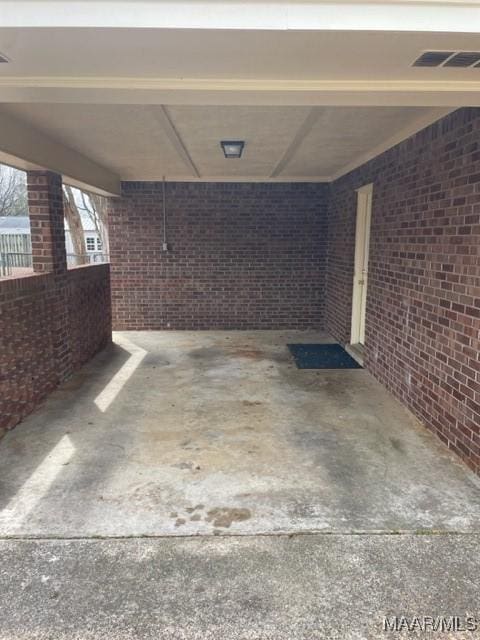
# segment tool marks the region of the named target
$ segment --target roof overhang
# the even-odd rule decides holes
[[[76,0],[69,2],[34,0],[0,0],[0,49],[12,62],[0,65],[0,160],[21,168],[47,168],[61,173],[67,182],[104,194],[119,195],[121,179],[131,179],[132,170],[123,170],[129,161],[118,162],[120,144],[125,136],[125,157],[133,144],[124,127],[144,129],[149,122],[155,137],[156,149],[171,148],[158,172],[174,179],[294,180],[307,178],[317,180],[332,179],[460,106],[480,107],[480,69],[413,69],[412,62],[422,49],[475,50],[479,48],[480,2],[455,0],[351,1],[328,2],[309,0],[298,1],[138,0]],[[261,173],[266,160],[258,158],[256,173],[241,175],[237,169],[253,159],[254,146],[247,144],[247,152],[230,176],[199,170],[198,147],[187,138],[193,127],[178,115],[179,107],[218,108],[224,127],[221,137],[246,138],[241,126],[264,108],[274,109],[284,126],[284,138],[272,147],[272,166]],[[366,125],[365,108],[410,110],[412,117],[383,118],[394,127],[380,141],[377,136],[369,145],[354,138],[355,118],[339,118],[352,140],[351,158],[328,168],[328,173],[288,174],[296,153],[313,154],[304,147],[324,114],[326,126],[330,107],[358,108]],[[96,153],[80,137],[89,122],[99,128],[95,110],[106,122],[99,138],[105,142],[105,153]],[[243,118],[238,127],[228,121],[237,106]],[[129,104],[139,112],[128,121],[121,115]],[[217,134],[212,127],[204,132],[204,144]],[[115,128],[105,115],[109,106],[117,121]],[[48,118],[49,104],[63,121]],[[116,139],[109,156],[107,133]],[[270,135],[276,120],[264,125]],[[291,113],[281,114],[281,107],[291,107]],[[141,143],[135,157],[141,162]],[[145,154],[153,153],[144,140]],[[154,175],[151,157],[148,175]],[[65,120],[71,108],[72,121]]]

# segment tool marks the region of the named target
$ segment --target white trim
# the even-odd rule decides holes
[[[372,207],[373,182],[357,189],[357,205],[353,286],[352,303],[351,332],[350,344],[355,345],[357,344],[364,345],[364,327],[366,310],[365,303],[366,294],[368,283],[368,262],[370,238],[370,230]]]
[[[204,29],[295,30],[340,30],[438,32],[457,32],[466,33],[478,31],[479,5],[477,1],[435,0],[401,0],[347,1],[269,0],[228,0],[221,2],[217,0],[125,0],[121,2],[110,0],[72,0],[66,3],[55,0],[1,0],[0,5],[0,23],[3,27],[108,28]]]
[[[202,176],[199,178],[190,177],[183,175],[179,176],[169,175],[165,177],[167,182],[183,182],[212,183],[216,182],[229,183],[319,183],[329,183],[332,179],[328,176],[321,176],[317,177],[307,176],[296,176],[292,177],[286,176],[271,178],[267,176]],[[126,182],[133,181],[160,182],[162,178],[154,179],[147,179],[139,177],[126,177],[121,180]]]
[[[359,364],[363,367],[364,366],[364,362],[363,345],[357,344],[345,344],[345,349],[350,356]]]
[[[115,77],[87,76],[83,77],[61,76],[1,76],[0,81],[0,88],[40,88],[144,90],[149,91],[259,91],[264,93],[273,92],[346,92],[351,93],[374,92],[401,93],[406,92],[421,93],[455,93],[463,92],[480,93],[480,80],[342,80],[314,80],[238,79],[179,78]]]
[[[302,106],[398,106],[442,108],[480,107],[480,80],[460,81],[374,81],[367,80],[349,81],[296,80],[198,79],[107,77],[58,77],[0,76],[0,103],[45,103],[169,105]]]

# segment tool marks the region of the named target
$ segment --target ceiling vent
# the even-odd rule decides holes
[[[462,51],[458,52],[452,51],[425,51],[415,61],[412,66],[417,67],[446,67],[463,68],[480,67],[480,52]]]
[[[440,66],[454,54],[454,52],[434,51],[428,51],[421,54],[413,64],[413,66],[420,67],[436,67]]]
[[[7,57],[0,53],[0,63],[8,63],[9,61]]]
[[[448,67],[470,67],[476,65],[480,60],[480,52],[461,52],[457,53],[446,61],[443,66]]]

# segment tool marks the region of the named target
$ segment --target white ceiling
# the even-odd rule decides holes
[[[388,147],[400,131],[413,131],[419,128],[419,123],[435,119],[436,113],[430,109],[418,107],[325,107],[191,106],[128,105],[17,104],[2,106],[2,111],[12,114],[63,145],[80,153],[125,180],[159,180],[164,176],[172,180],[270,180],[328,180],[353,162],[359,161],[377,147]],[[219,144],[221,139],[239,139],[247,142],[241,159],[225,159]]]
[[[10,61],[0,66],[0,160],[26,168],[45,167],[62,173],[66,179],[106,193],[119,193],[119,179],[131,180],[253,180],[331,180],[460,106],[480,106],[480,68],[414,68],[411,63],[425,50],[479,50],[480,0],[337,0],[224,0],[123,0],[75,0],[69,3],[52,0],[0,0],[0,50]],[[218,143],[225,138],[246,140],[242,160],[225,160]]]

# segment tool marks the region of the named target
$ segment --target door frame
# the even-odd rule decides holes
[[[354,268],[353,284],[351,330],[350,343],[353,345],[362,345],[361,339],[362,329],[362,321],[364,327],[366,312],[366,299],[368,283],[368,270],[365,270],[365,265],[368,265],[368,261],[370,242],[370,235],[373,191],[373,183],[369,183],[357,189],[356,188],[357,198]]]

